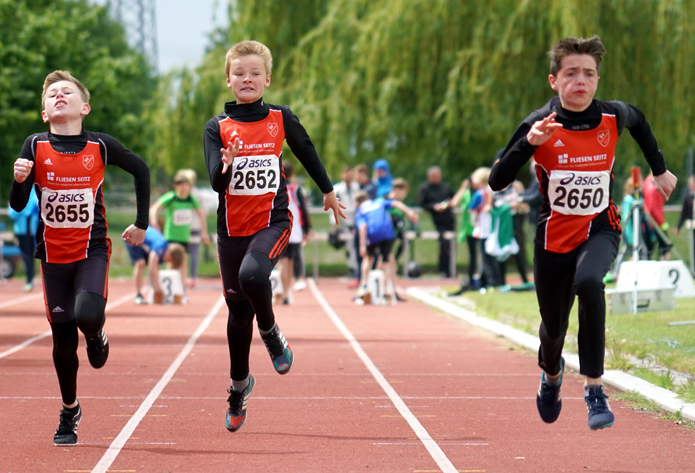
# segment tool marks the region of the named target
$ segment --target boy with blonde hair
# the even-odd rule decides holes
[[[232,91],[237,101],[226,103],[223,112],[208,121],[204,130],[205,157],[212,187],[219,195],[217,230],[218,236],[218,257],[225,298],[229,311],[227,330],[231,367],[226,428],[233,432],[242,427],[246,418],[246,405],[255,384],[255,378],[249,372],[249,354],[253,332],[253,318],[257,318],[258,328],[277,373],[286,374],[293,364],[293,353],[276,323],[272,303],[270,273],[287,245],[293,224],[286,181],[282,165],[282,148],[285,140],[324,195],[324,210],[333,210],[337,222],[339,215],[344,218],[343,207],[335,196],[331,182],[308,134],[289,107],[267,104],[263,99],[263,92],[271,83],[272,55],[266,46],[256,41],[243,41],[230,48],[225,57],[226,84]]]
[[[68,72],[58,70],[47,75],[41,97],[43,122],[49,124],[49,131],[28,136],[14,166],[14,179],[10,192],[10,206],[17,211],[23,209],[34,187],[40,204],[36,257],[40,260],[46,312],[53,336],[53,359],[60,387],[63,406],[54,439],[54,445],[76,445],[77,430],[82,414],[76,395],[78,332],[78,328],[85,336],[89,362],[95,368],[100,368],[108,361],[109,345],[104,330],[111,242],[107,235],[103,191],[104,170],[107,164],[115,164],[134,176],[137,207],[137,219],[121,235],[127,243],[139,245],[144,241],[149,204],[149,170],[145,162],[109,135],[83,130],[82,121],[91,112],[88,89]]]

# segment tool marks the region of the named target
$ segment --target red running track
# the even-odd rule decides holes
[[[187,306],[133,306],[132,282],[111,280],[106,330],[112,345],[109,362],[101,371],[90,368],[81,341],[78,395],[84,411],[77,447],[56,447],[51,443],[61,405],[51,358],[51,337],[43,337],[7,355],[14,347],[47,331],[42,298],[21,293],[21,284],[12,281],[0,287],[0,415],[7,432],[0,451],[0,472],[328,472],[536,472],[540,471],[667,472],[694,471],[695,433],[646,413],[635,412],[618,402],[611,403],[617,418],[615,426],[596,432],[588,430],[580,376],[566,374],[563,390],[564,410],[556,424],[545,425],[537,415],[534,398],[540,376],[533,354],[414,301],[387,307],[355,306],[345,281],[325,280],[295,295],[295,306],[277,306],[277,320],[295,352],[296,361],[289,375],[277,376],[257,335],[251,350],[251,370],[258,381],[248,405],[248,419],[242,430],[231,434],[224,428],[229,366],[225,332],[226,314],[218,281],[210,280],[190,292]]]

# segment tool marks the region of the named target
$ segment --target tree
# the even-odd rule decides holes
[[[415,184],[423,181],[426,167],[435,163],[443,168],[445,179],[455,185],[478,166],[491,164],[497,150],[505,146],[514,129],[530,112],[542,106],[554,94],[547,82],[549,63],[546,53],[554,42],[565,36],[600,36],[609,51],[601,68],[602,80],[596,97],[629,102],[641,109],[649,120],[670,167],[677,174],[683,171],[682,155],[693,142],[695,100],[687,88],[695,75],[692,59],[695,55],[695,2],[673,2],[666,0],[590,0],[583,2],[547,0],[503,0],[481,1],[435,0],[322,0],[289,1],[261,0],[230,3],[231,24],[225,38],[219,39],[194,75],[185,102],[199,103],[191,117],[200,131],[207,119],[222,110],[223,101],[233,99],[224,86],[223,51],[239,40],[256,39],[268,45],[274,55],[272,85],[264,99],[270,103],[288,103],[304,123],[331,175],[337,176],[342,164],[371,163],[380,158],[389,159],[393,172]],[[619,141],[616,175],[626,175],[630,166],[639,164],[646,170],[640,151],[630,138]],[[181,139],[200,141],[200,132]],[[178,110],[176,99],[170,110]]]
[[[12,168],[27,135],[48,129],[41,119],[41,92],[45,75],[56,69],[68,70],[90,90],[92,111],[85,121],[85,128],[107,133],[124,142],[136,152],[143,153],[147,140],[147,131],[143,124],[142,111],[154,88],[156,80],[145,58],[128,46],[122,26],[110,18],[105,7],[93,6],[85,0],[0,0],[0,70],[0,195],[6,200],[13,173]]]

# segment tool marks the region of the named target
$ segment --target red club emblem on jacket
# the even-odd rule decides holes
[[[268,129],[269,134],[270,133],[272,137],[276,137],[276,136],[278,132],[278,124],[276,123],[268,123],[267,127]]]
[[[92,155],[83,155],[82,160],[83,165],[84,165],[87,170],[91,170],[94,164],[94,156]]]
[[[610,130],[600,130],[602,131],[598,131],[597,136],[598,142],[604,147],[605,147],[609,144],[610,140]]]

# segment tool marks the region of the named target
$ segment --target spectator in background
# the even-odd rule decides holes
[[[354,167],[355,178],[359,184],[360,190],[364,191],[367,195],[368,199],[372,199],[376,198],[376,186],[372,180],[370,179],[368,167],[364,164],[359,164]],[[357,268],[356,277],[356,281],[350,285],[351,288],[359,286],[361,279],[362,256],[359,247],[359,236],[357,227],[355,227],[354,249],[355,251]],[[358,203],[355,207],[359,207]]]
[[[665,204],[665,200],[656,189],[653,182],[653,174],[651,171],[643,183],[643,198],[645,210],[652,218],[658,227],[662,230],[663,234],[655,229],[657,240],[657,252],[656,259],[662,260],[666,260],[670,259],[669,251],[672,245],[668,239],[663,237],[668,233],[669,225],[665,220],[664,208]]]
[[[461,220],[457,237],[457,242],[460,243],[466,242],[469,254],[468,275],[468,279],[462,283],[459,289],[450,295],[453,296],[458,296],[469,290],[478,290],[480,287],[480,278],[478,256],[478,252],[479,246],[478,241],[473,235],[474,226],[472,222],[468,211],[468,207],[472,199],[471,184],[470,179],[466,178],[462,182],[457,192],[451,200],[451,207],[460,206],[462,211],[461,216]]]
[[[167,242],[172,243],[177,243],[183,246],[187,253],[189,252],[189,243],[191,235],[191,224],[193,220],[193,213],[197,213],[200,220],[205,221],[205,216],[197,199],[191,195],[192,184],[188,174],[183,170],[178,170],[174,178],[174,189],[162,195],[150,208],[150,226],[162,232]],[[159,228],[157,213],[162,208],[166,208],[166,214],[163,231]],[[185,261],[180,267],[182,285],[186,280],[186,271],[187,263]],[[206,226],[201,226],[202,240],[209,242],[209,238]]]
[[[207,218],[201,218],[201,214],[205,217],[206,212],[202,204],[199,212],[193,212],[190,227],[190,237],[188,245],[188,250],[190,257],[190,263],[189,278],[186,283],[187,287],[191,288],[195,287],[197,275],[197,271],[199,260],[199,252],[201,243],[208,244],[210,241],[207,231],[204,237],[202,231],[204,226],[207,230]],[[199,192],[196,187],[197,175],[193,169],[183,169],[180,172],[187,177],[191,185],[191,196],[201,202]]]
[[[373,168],[374,171],[373,180],[376,186],[376,197],[387,197],[389,193],[393,190],[393,180],[388,162],[384,159],[379,159],[374,163]]]
[[[373,199],[377,197],[376,196],[377,189],[376,185],[370,178],[368,167],[364,164],[359,164],[354,167],[355,177],[360,187],[360,189],[367,193],[369,199]]]
[[[287,246],[280,259],[280,268],[281,276],[284,292],[282,296],[282,303],[286,305],[294,303],[292,292],[293,286],[292,281],[294,274],[294,262],[298,260],[302,260],[301,249],[306,243],[311,233],[311,223],[305,199],[302,192],[301,188],[297,183],[294,168],[291,162],[284,160],[283,165],[286,181],[287,190],[289,198],[289,209],[292,215],[292,225]]]
[[[34,264],[34,258],[36,247],[36,234],[39,218],[39,202],[34,188],[32,188],[28,202],[22,211],[18,212],[11,207],[9,208],[8,213],[9,218],[13,221],[13,231],[18,241],[26,274],[26,283],[24,287],[24,292],[28,292],[34,289],[33,278],[35,273]]]
[[[694,216],[693,212],[695,195],[695,175],[691,175],[688,179],[687,184],[688,188],[683,200],[682,207],[677,226],[674,231],[677,236],[679,234],[682,227],[687,220],[693,220]]]
[[[392,266],[391,272],[394,277],[394,285],[396,280],[398,265],[398,261],[403,251],[404,245],[404,229],[406,224],[405,220],[406,216],[402,209],[397,206],[393,206],[389,211],[392,221],[396,237],[394,242],[398,245],[393,252],[390,262]],[[405,200],[409,191],[409,185],[405,179],[401,178],[397,178],[393,180],[393,190],[388,194],[387,198],[401,202]],[[393,293],[397,301],[404,302],[407,300],[393,287]]]
[[[485,242],[492,234],[492,211],[494,203],[494,194],[488,183],[490,172],[490,168],[482,167],[475,170],[471,176],[471,184],[474,191],[468,210],[474,227],[473,236],[478,242],[482,257],[482,272],[480,284],[481,289],[498,286],[502,285],[502,277],[500,265],[496,258],[485,251]]]
[[[523,191],[519,193],[520,202],[528,205],[529,209],[528,213],[527,222],[531,225],[533,225],[533,233],[535,236],[535,228],[537,224],[540,212],[540,209],[543,202],[543,197],[540,191],[540,186],[536,169],[536,163],[534,158],[532,157],[530,161],[530,174],[531,178],[528,186]]]
[[[356,208],[355,199],[355,195],[360,189],[360,185],[354,178],[354,170],[349,166],[344,166],[342,173],[342,181],[334,185],[334,191],[338,200],[346,206],[345,213],[347,217],[343,225],[338,225],[335,221],[333,214],[329,214],[329,218],[331,225],[331,234],[335,234],[338,239],[343,234],[348,234],[352,236],[351,241],[347,241],[345,245],[348,262],[348,266],[355,277],[353,285],[356,288],[359,283],[359,269],[357,253],[358,253],[358,244],[354,243],[356,239],[355,234],[354,216]]]
[[[395,237],[395,231],[389,210],[394,207],[400,209],[412,222],[417,222],[418,216],[401,201],[383,198],[369,199],[364,191],[357,193],[356,200],[358,207],[355,217],[356,224],[358,228],[360,244],[360,252],[363,259],[361,285],[358,295],[366,304],[371,300],[367,286],[367,277],[369,272],[374,266],[377,255],[381,255],[384,274],[384,287],[387,291],[391,288],[395,289],[395,281],[394,266],[391,262],[393,257],[392,250]],[[386,303],[394,302],[395,294],[386,293]]]
[[[455,275],[450,274],[450,260],[451,256],[450,243],[444,236],[445,232],[454,231],[455,225],[455,217],[450,205],[450,200],[454,195],[452,188],[441,180],[441,169],[437,166],[431,166],[427,172],[427,182],[420,187],[418,202],[421,207],[431,213],[434,224],[436,229],[439,234],[439,247],[438,270],[441,277],[452,277]]]

